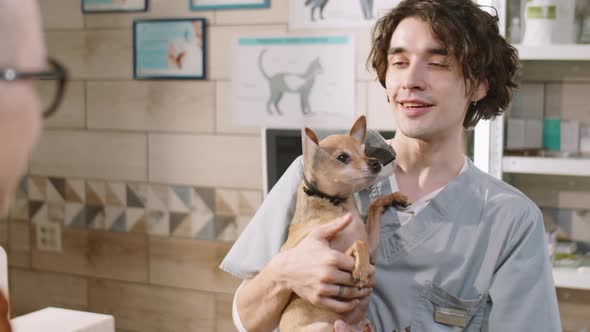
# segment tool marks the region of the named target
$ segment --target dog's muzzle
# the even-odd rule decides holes
[[[395,160],[395,152],[392,151],[385,148],[373,146],[365,145],[365,155],[368,157],[373,158],[378,161],[379,165],[379,170],[376,172],[380,171],[381,166],[385,166]],[[369,165],[373,171],[373,165],[369,164]]]
[[[367,163],[371,172],[371,173],[376,174],[380,172],[382,168],[381,161],[377,159],[371,159]]]

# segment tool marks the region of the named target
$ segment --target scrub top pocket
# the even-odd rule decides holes
[[[421,292],[414,318],[411,325],[411,330],[418,332],[431,332],[467,331],[471,332],[476,331],[481,331],[482,324],[487,310],[489,296],[486,294],[482,295],[475,299],[467,300],[459,298],[442,288],[432,283],[427,283]]]

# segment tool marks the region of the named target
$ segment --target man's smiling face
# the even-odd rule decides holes
[[[418,139],[429,140],[454,133],[461,130],[467,107],[471,101],[466,92],[467,87],[459,65],[455,59],[448,55],[448,51],[442,43],[434,36],[428,23],[418,18],[410,17],[401,21],[392,35],[388,55],[388,67],[385,79],[387,94],[393,109],[398,128],[405,136]],[[477,100],[483,97],[478,95],[479,91],[485,95],[484,89],[477,89],[474,96],[470,99]]]

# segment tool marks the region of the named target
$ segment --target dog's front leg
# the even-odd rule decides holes
[[[372,203],[369,207],[366,223],[366,227],[368,236],[368,245],[371,263],[374,263],[379,242],[380,236],[380,232],[381,216],[385,209],[390,206],[401,207],[408,207],[407,197],[399,192],[395,192],[385,196],[380,197],[374,201]]]
[[[351,256],[355,259],[354,267],[352,273],[353,278],[355,286],[360,289],[367,285],[369,280],[369,271],[370,265],[368,248],[366,243],[361,240],[357,240],[346,250],[345,254]]]

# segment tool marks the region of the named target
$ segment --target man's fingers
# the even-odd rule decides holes
[[[348,312],[354,309],[360,301],[356,299],[348,301],[337,300],[329,297],[322,297],[317,304],[322,307],[326,308],[337,313],[343,313]]]
[[[337,332],[352,332],[352,331],[348,325],[343,321],[341,320],[337,320],[334,324],[334,331]]]
[[[343,259],[338,261],[335,267],[339,269],[335,274],[335,280],[331,280],[335,283],[343,284],[348,285],[354,285],[354,280],[351,272],[354,268],[354,259],[349,259],[351,258],[342,254]]]
[[[315,228],[309,235],[318,238],[328,240],[332,238],[346,227],[352,220],[352,213],[348,213],[343,216],[335,219],[328,223]]]
[[[353,299],[368,296],[371,292],[371,288],[361,288],[341,285],[333,285],[331,295],[344,299]]]

